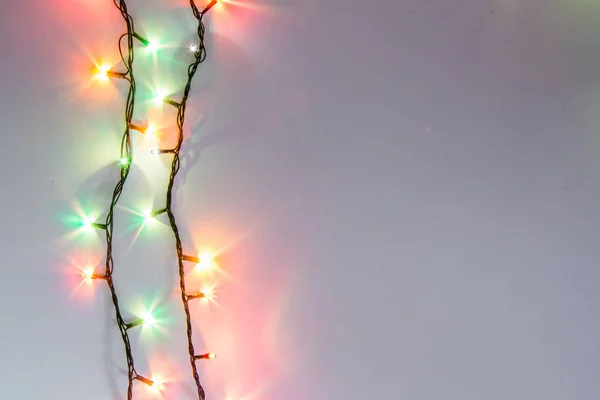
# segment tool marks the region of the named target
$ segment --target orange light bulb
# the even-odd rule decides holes
[[[91,268],[87,268],[82,274],[82,275],[84,279],[87,283],[91,283],[94,274],[94,270]]]
[[[211,0],[210,3],[199,13],[202,15],[208,12],[212,7],[218,3],[217,0]]]
[[[156,378],[153,378],[153,384],[150,386],[154,389],[158,391],[160,391],[164,390],[164,383],[160,380]]]
[[[199,262],[196,264],[196,268],[201,271],[208,271],[213,266],[214,260],[215,255],[209,252],[203,252],[198,255]]]
[[[105,82],[109,80],[108,73],[110,69],[110,67],[106,65],[103,64],[97,68],[96,79],[100,81]]]
[[[154,133],[158,130],[156,126],[154,124],[150,123],[148,123],[148,124],[145,131],[146,135],[150,135]]]

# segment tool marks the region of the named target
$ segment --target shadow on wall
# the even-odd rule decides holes
[[[236,43],[223,35],[212,34],[207,31],[206,41],[207,51],[207,59],[199,68],[197,77],[194,81],[186,111],[186,124],[184,128],[184,139],[181,156],[181,167],[174,184],[174,202],[176,207],[181,206],[184,199],[179,190],[185,185],[189,174],[198,164],[203,151],[212,146],[243,142],[262,135],[265,141],[269,140],[262,128],[263,116],[268,115],[274,107],[275,97],[270,92],[269,82],[261,74],[250,55]],[[196,243],[191,230],[192,225],[185,223],[179,226],[184,249],[188,249],[185,244],[190,244],[189,252],[196,253],[202,243]],[[195,387],[190,379],[185,379],[181,386],[183,396],[192,400],[197,398]],[[196,329],[194,335],[197,349],[203,347],[203,331]],[[174,210],[178,222],[185,217]]]
[[[187,109],[189,113],[187,127],[191,127],[191,134],[184,141],[182,149],[181,162],[182,167],[177,177],[176,186],[184,184],[188,174],[197,163],[203,150],[214,145],[245,140],[259,132],[259,127],[251,123],[256,120],[255,116],[269,111],[270,105],[266,82],[259,74],[249,55],[233,42],[222,35],[207,34],[213,38],[212,43],[207,43],[208,52],[207,61],[200,67],[198,84],[194,84],[193,89],[201,92],[191,94]]]

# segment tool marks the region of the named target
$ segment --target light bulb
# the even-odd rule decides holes
[[[144,324],[144,320],[142,319],[139,319],[135,320],[124,325],[126,329],[130,329],[137,326]]]
[[[140,325],[148,326],[152,326],[156,323],[156,319],[154,318],[150,312],[147,312],[143,314],[142,318],[139,318],[131,322],[125,324],[125,327],[127,330]]]
[[[163,100],[164,103],[168,104],[177,108],[181,107],[181,104],[173,100],[166,97]]]
[[[150,43],[147,39],[141,36],[135,32],[133,32],[132,35],[134,37],[140,41],[144,46],[149,47]]]
[[[216,354],[214,353],[205,353],[205,354],[193,356],[195,360],[204,359],[212,359],[216,358]]]
[[[135,379],[140,381],[149,386],[149,387],[158,391],[162,391],[164,388],[164,384],[161,379],[154,377],[153,378],[153,379],[146,378],[140,375],[136,375]]]
[[[213,298],[214,293],[212,288],[207,288],[203,290],[204,297],[210,300]]]
[[[195,43],[189,45],[189,52],[192,53],[196,53],[198,50],[198,45]]]
[[[173,149],[152,149],[151,152],[151,154],[155,155],[162,154],[171,153],[175,153],[175,150]]]
[[[154,104],[157,106],[162,106],[164,103],[164,101],[168,94],[165,90],[161,89],[158,89],[154,98]]]
[[[164,390],[164,384],[161,382],[155,379],[152,381],[154,381],[153,385],[151,387],[157,390],[157,391],[161,391]]]
[[[143,325],[146,326],[152,326],[156,323],[156,319],[154,318],[150,312],[148,312],[144,314],[142,319],[143,321]]]
[[[211,2],[202,10],[200,14],[202,15],[209,11],[213,6],[217,4],[217,0],[211,0]]]
[[[90,267],[83,271],[82,275],[84,279],[87,283],[92,283],[92,281],[96,279],[101,279],[106,280],[109,278],[105,275],[102,275],[96,274],[94,268]]]
[[[148,128],[145,126],[139,125],[132,123],[129,124],[129,129],[137,131],[143,134],[145,134],[146,133]]]
[[[210,300],[212,299],[214,295],[213,290],[212,288],[207,288],[202,291],[201,292],[189,295],[186,296],[188,300],[198,299],[207,298],[205,299]]]
[[[154,217],[153,213],[149,210],[148,210],[143,213],[143,217],[146,222],[150,222],[154,220]]]
[[[148,43],[147,47],[149,51],[155,52],[156,51],[160,48],[160,42],[157,40],[150,40]]]
[[[103,64],[104,65],[100,65],[97,69],[96,78],[100,81],[104,82],[108,81],[110,77],[117,78],[126,78],[127,74],[122,72],[112,71],[110,66]]]
[[[92,226],[92,222],[90,219],[84,218],[81,223],[83,228],[88,231],[91,231],[93,227]]]
[[[158,130],[157,129],[152,123],[148,123],[148,124],[145,130],[146,135],[149,135],[154,133]]]
[[[108,72],[110,69],[110,67],[106,65],[102,65],[98,67],[96,75],[96,78],[101,81],[105,82],[109,80],[108,73]]]
[[[89,268],[85,270],[82,275],[83,275],[84,279],[87,283],[91,283],[93,278],[94,273],[94,269],[93,268]]]
[[[106,229],[108,225],[95,222],[89,218],[84,218],[82,222],[83,228],[88,231],[90,231],[94,229]]]
[[[207,251],[203,251],[197,257],[185,255],[182,255],[181,258],[183,260],[195,263],[195,267],[200,270],[203,271],[209,270],[213,265],[215,256],[213,253]]]
[[[125,166],[129,165],[129,158],[127,157],[122,157],[120,160],[120,164],[123,166]]]
[[[138,375],[134,378],[142,382],[151,387],[154,387],[155,383],[153,380],[149,379],[139,375]]]
[[[167,212],[168,211],[167,208],[161,208],[163,209],[156,210],[150,213],[150,214],[152,218],[156,218],[157,216]]]
[[[181,106],[181,104],[169,98],[168,97],[168,92],[162,89],[157,89],[155,93],[155,96],[153,100],[155,106],[160,107],[165,103],[173,106],[177,108]]]
[[[212,253],[206,252],[202,252],[199,256],[199,261],[196,266],[197,269],[201,271],[205,271],[209,270],[212,266],[214,261],[214,256]]]
[[[145,211],[142,215],[145,221],[150,222],[155,220],[157,216],[167,212],[167,208],[163,208],[158,210],[153,211],[149,210]]]

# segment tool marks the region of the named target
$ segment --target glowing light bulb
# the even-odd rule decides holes
[[[149,210],[145,211],[142,215],[145,221],[149,222],[155,220],[157,216],[167,212],[167,208],[163,208],[158,210],[153,211]]]
[[[125,166],[129,165],[129,158],[127,157],[122,157],[120,160],[120,164],[123,166]]]
[[[213,266],[214,262],[215,255],[213,253],[206,251],[199,253],[198,257],[190,256],[186,255],[182,255],[181,258],[183,260],[192,262],[196,264],[196,268],[202,271],[208,270]]]
[[[199,256],[199,262],[196,264],[196,268],[201,271],[205,271],[209,270],[212,266],[214,261],[214,254],[213,254],[209,252],[202,252]]]
[[[211,2],[202,10],[200,14],[202,15],[209,11],[213,6],[217,4],[217,0],[211,0]]]
[[[175,153],[175,150],[173,149],[152,149],[151,152],[151,154],[156,155],[160,154]]]
[[[105,82],[109,80],[108,72],[110,69],[110,67],[106,65],[102,64],[104,65],[99,66],[97,70],[96,77],[99,80]]]
[[[214,353],[205,353],[205,354],[194,356],[195,361],[196,360],[205,359],[212,359],[216,358],[216,354]]]
[[[208,299],[209,300],[213,299],[214,295],[214,289],[212,288],[207,288],[203,290],[204,297]]]
[[[199,49],[197,44],[195,43],[189,45],[189,52],[192,53],[196,53],[198,50]]]
[[[150,40],[147,45],[148,50],[152,52],[153,52],[157,51],[160,47],[160,42],[157,40]]]
[[[154,124],[150,123],[149,122],[145,130],[146,135],[149,135],[155,133],[157,130],[156,126]]]
[[[87,283],[91,283],[94,275],[94,269],[92,268],[87,268],[82,274],[82,275],[84,279]]]
[[[131,322],[125,324],[125,327],[127,330],[140,325],[148,326],[152,326],[156,323],[156,319],[154,318],[150,312],[146,312],[142,317],[135,320]]]
[[[168,92],[162,89],[157,89],[155,92],[155,97],[153,98],[153,102],[155,106],[160,107],[165,103],[177,108],[181,107],[181,104],[169,98],[168,97]]]
[[[146,378],[142,376],[139,375],[134,378],[142,382],[151,387],[154,387],[155,383],[153,380]]]
[[[93,221],[91,218],[85,217],[82,221],[82,226],[86,231],[90,231],[94,229],[106,229],[108,225],[99,223]]]
[[[164,389],[164,383],[159,381],[156,378],[152,380],[154,381],[153,384],[151,386],[152,388],[157,390],[158,391],[163,391]]]
[[[132,123],[131,123],[130,122],[129,127],[130,130],[134,130],[146,135],[154,133],[157,129],[154,124],[150,123],[144,125]]]
[[[132,32],[132,36],[134,37],[141,42],[144,46],[148,47],[150,45],[150,41],[140,35],[135,32]]]
[[[164,388],[164,383],[159,379],[155,377],[153,377],[153,379],[146,378],[140,375],[136,375],[135,379],[140,381],[149,386],[149,387],[158,391],[162,391]]]
[[[92,222],[90,219],[86,218],[84,218],[81,222],[83,228],[88,231],[91,231],[93,227],[92,226]]]
[[[166,99],[168,94],[165,90],[161,89],[158,89],[154,98],[154,104],[157,106],[162,106],[164,103],[165,99]]]
[[[214,296],[214,293],[212,288],[207,288],[202,291],[198,293],[187,295],[187,299],[189,300],[198,299],[202,299],[204,298],[208,300],[212,300]]]
[[[150,312],[148,312],[144,314],[142,318],[144,327],[145,326],[152,326],[156,324],[156,320],[152,315]]]
[[[92,281],[96,279],[101,279],[106,280],[109,278],[105,275],[102,275],[96,274],[94,268],[90,267],[91,268],[87,268],[84,272],[83,270],[82,275],[87,284],[92,283]]]
[[[105,64],[101,64],[97,69],[97,72],[95,76],[97,80],[104,82],[108,81],[110,77],[117,78],[126,78],[127,74],[125,73],[113,71],[112,72],[111,67]]]
[[[143,213],[143,217],[145,221],[145,222],[149,222],[154,221],[154,216],[152,212],[153,211],[148,210]]]

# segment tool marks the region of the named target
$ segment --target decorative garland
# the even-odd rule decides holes
[[[121,142],[121,158],[120,179],[114,188],[111,201],[105,222],[83,221],[86,228],[105,231],[106,243],[105,269],[103,273],[97,273],[93,270],[85,271],[83,275],[85,280],[104,280],[110,291],[115,313],[115,319],[121,335],[127,361],[128,382],[127,399],[133,399],[133,383],[138,381],[152,387],[161,388],[162,384],[138,373],[136,369],[128,331],[134,327],[153,322],[150,315],[127,322],[123,318],[113,276],[114,264],[112,249],[113,245],[114,212],[129,174],[132,161],[132,146],[130,130],[136,130],[145,133],[147,128],[132,123],[135,104],[136,84],[133,70],[134,58],[134,38],[148,48],[154,44],[135,31],[133,16],[128,12],[125,0],[113,0],[125,21],[127,30],[119,39],[119,52],[126,71],[120,72],[101,67],[98,71],[98,77],[104,80],[111,78],[122,79],[130,83],[125,108],[125,128]],[[166,193],[166,206],[153,212],[148,217],[155,217],[166,212],[174,236],[178,261],[179,284],[182,303],[186,319],[189,360],[199,400],[205,400],[205,392],[200,380],[196,363],[199,360],[216,358],[214,353],[197,354],[193,344],[192,324],[189,306],[190,301],[201,298],[210,298],[211,293],[207,291],[198,293],[188,294],[186,290],[186,280],[184,262],[203,263],[209,260],[202,259],[184,254],[177,224],[172,208],[174,182],[180,167],[180,153],[183,140],[183,130],[187,101],[190,93],[192,81],[200,64],[206,60],[206,50],[204,44],[205,27],[202,18],[218,1],[212,0],[204,9],[199,10],[193,0],[190,0],[191,11],[198,22],[197,34],[198,42],[189,47],[195,59],[189,66],[187,80],[181,101],[177,102],[165,97],[163,101],[177,109],[178,140],[174,148],[152,150],[152,154],[168,154],[173,156],[170,175]],[[126,39],[127,49],[125,57],[123,49],[123,39]]]

